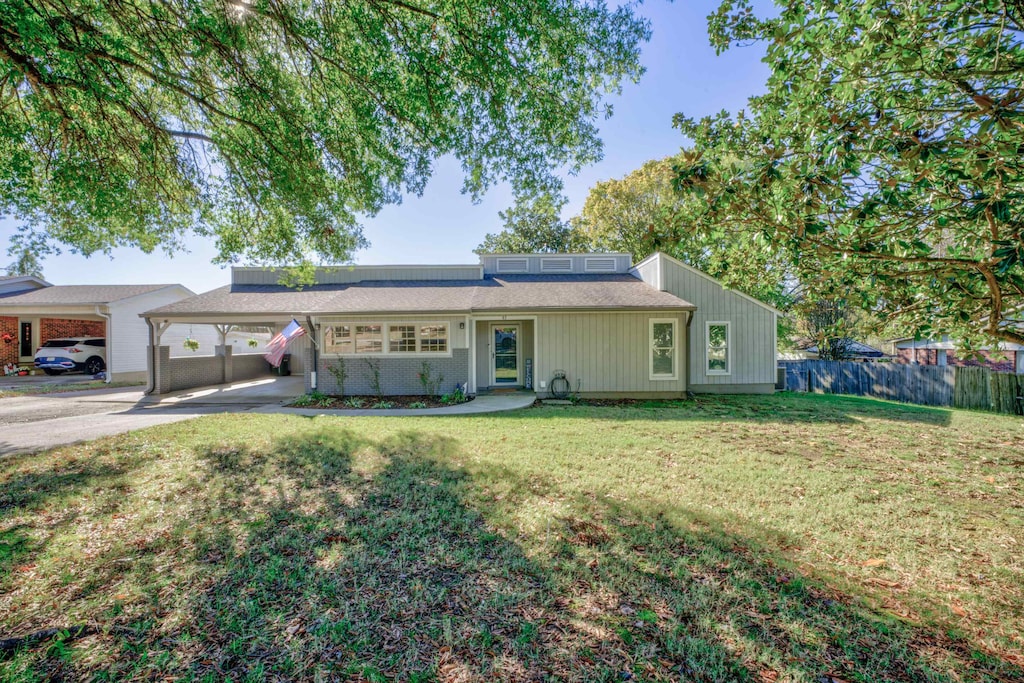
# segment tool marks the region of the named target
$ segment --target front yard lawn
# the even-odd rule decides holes
[[[633,681],[1024,681],[1024,420],[1012,417],[914,407],[856,398],[778,395],[615,407],[550,406],[481,417],[348,418],[242,414],[207,417],[40,454],[0,459],[0,639],[56,627],[87,627],[0,655],[0,681],[76,680]]]

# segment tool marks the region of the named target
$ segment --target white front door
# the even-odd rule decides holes
[[[492,324],[490,337],[491,355],[491,386],[517,386],[522,385],[522,370],[520,338],[521,334],[521,326],[517,324]]]

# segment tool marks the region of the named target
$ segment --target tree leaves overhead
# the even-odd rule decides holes
[[[25,223],[22,242],[44,250],[61,244],[86,254],[122,246],[175,249],[192,233],[216,236],[221,260],[284,261],[304,256],[343,261],[364,244],[358,219],[425,187],[435,157],[452,153],[463,163],[466,191],[476,198],[495,182],[509,180],[521,193],[557,186],[550,171],[558,166],[577,169],[602,157],[595,121],[605,113],[600,97],[640,74],[638,45],[650,35],[647,25],[626,8],[610,9],[598,1],[554,0],[514,4],[441,0],[372,0],[349,3],[332,0],[172,0],[156,3],[127,0],[11,0],[0,4],[0,209]]]
[[[714,115],[697,120],[678,115],[675,123],[696,145],[677,167],[678,188],[705,204],[692,230],[739,242],[760,241],[766,250],[788,253],[803,284],[830,294],[836,292],[869,311],[886,312],[890,323],[921,335],[953,334],[969,342],[994,339],[1024,343],[1024,151],[1024,42],[1019,6],[992,0],[928,3],[876,0],[856,2],[778,0],[778,17],[759,20],[745,0],[727,0],[709,19],[712,42],[718,49],[757,40],[767,44],[768,94],[750,99],[748,113]]]

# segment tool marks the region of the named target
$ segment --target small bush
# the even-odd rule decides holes
[[[424,409],[429,406],[424,402],[417,401],[410,403],[408,407],[414,409]]]
[[[297,398],[291,405],[298,407],[330,407],[333,402],[332,398],[318,391],[314,391]]]
[[[452,392],[448,393],[441,397],[441,402],[447,405],[454,405],[466,402],[467,398],[461,386],[457,386]]]
[[[382,401],[375,402],[372,406],[373,409],[391,409],[394,407],[394,403],[387,401]]]
[[[347,375],[348,377],[344,358],[338,358],[335,364],[328,365],[327,368],[330,373],[334,376],[337,384],[337,396],[342,397],[345,395],[344,386]]]
[[[352,397],[344,401],[344,406],[355,409],[360,409],[364,407],[365,403],[364,399],[356,397]]]

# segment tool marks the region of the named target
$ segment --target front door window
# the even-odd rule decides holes
[[[20,327],[20,356],[24,358],[33,356],[32,329],[32,322],[21,322]]]
[[[494,368],[494,384],[514,385],[519,383],[518,342],[519,326],[495,326],[493,330]]]

